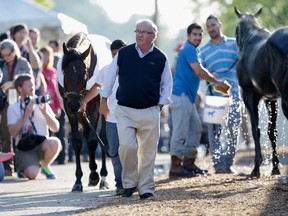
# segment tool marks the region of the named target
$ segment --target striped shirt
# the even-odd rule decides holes
[[[213,43],[211,40],[202,47],[200,49],[201,57],[203,66],[213,73],[218,75],[219,78],[227,80],[232,87],[231,92],[234,96],[239,97],[238,79],[236,69],[236,63],[238,55],[238,49],[235,38],[231,38],[224,36],[222,41],[218,44]],[[221,93],[214,92],[213,90],[213,94],[221,96]]]

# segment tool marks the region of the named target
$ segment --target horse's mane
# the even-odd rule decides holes
[[[68,40],[66,45],[68,49],[69,48],[76,48],[76,49],[81,45],[87,40],[89,40],[86,34],[82,32],[76,34]]]
[[[63,56],[62,65],[62,69],[66,67],[68,63],[69,63],[78,59],[82,60],[84,60],[80,58],[81,54],[80,50],[79,50],[81,45],[82,45],[86,46],[87,40],[90,42],[86,34],[82,32],[76,34],[67,41],[66,46],[69,51],[66,55]]]
[[[258,22],[256,17],[252,14],[248,13],[244,13],[241,18],[240,24],[243,23],[247,23],[245,24],[249,26],[249,28],[257,28],[257,29],[261,28]]]
[[[62,71],[64,71],[64,68],[70,63],[74,61],[79,60],[83,62],[88,70],[88,76],[89,80],[93,75],[94,69],[96,67],[97,61],[97,57],[90,40],[86,34],[82,32],[79,32],[72,37],[68,40],[66,45],[62,44],[68,49],[65,50],[69,51],[63,56],[62,63]],[[90,49],[90,54],[86,57],[85,58],[82,54],[88,49]]]

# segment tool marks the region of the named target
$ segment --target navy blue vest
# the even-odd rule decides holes
[[[144,58],[140,58],[134,44],[121,48],[118,53],[118,57],[119,75],[118,77],[119,81],[119,86],[116,94],[116,98],[119,105],[140,109],[146,108],[157,105],[159,103],[160,95],[160,86],[161,78],[165,65],[166,57],[158,48],[154,47],[153,52],[148,53]]]

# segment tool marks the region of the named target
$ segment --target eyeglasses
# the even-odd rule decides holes
[[[10,53],[5,55],[1,54],[2,57],[5,58],[12,56],[11,55],[14,51],[13,49]]]
[[[154,32],[150,32],[146,31],[135,30],[134,32],[138,35],[142,35],[145,36],[154,34]]]

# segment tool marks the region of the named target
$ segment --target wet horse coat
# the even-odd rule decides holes
[[[266,29],[259,26],[256,18],[261,14],[262,8],[254,15],[246,13],[241,13],[235,7],[235,12],[239,19],[238,25],[236,29],[236,38],[240,51],[238,62],[237,71],[238,78],[241,89],[244,102],[248,110],[251,120],[253,137],[255,144],[255,165],[250,177],[260,177],[260,166],[263,160],[261,152],[258,107],[259,100],[263,99],[267,108],[268,114],[268,135],[272,145],[272,160],[273,166],[272,175],[281,174],[278,167],[279,161],[276,149],[277,135],[276,122],[278,109],[277,98],[281,97],[282,103],[282,107],[285,117],[288,118],[288,73],[287,69],[288,39],[288,28],[286,27],[277,30],[272,34]]]
[[[80,154],[82,146],[82,136],[78,130],[78,124],[80,123],[83,127],[83,135],[87,142],[89,154],[89,166],[90,170],[89,181],[89,186],[96,186],[100,180],[97,170],[97,165],[95,161],[95,152],[98,144],[95,134],[96,128],[100,120],[100,116],[98,111],[100,104],[100,96],[95,97],[87,104],[86,115],[94,128],[94,132],[90,128],[87,120],[83,113],[79,113],[80,103],[81,100],[95,81],[94,77],[104,66],[103,62],[101,58],[105,58],[107,60],[105,55],[96,53],[95,50],[99,50],[99,46],[104,49],[106,48],[108,53],[107,57],[111,59],[111,55],[108,46],[110,46],[109,42],[99,45],[95,48],[85,33],[78,33],[68,40],[67,44],[63,43],[63,49],[64,55],[60,62],[61,66],[60,71],[57,68],[58,84],[59,92],[63,100],[63,105],[71,126],[72,134],[72,143],[75,154],[76,164],[76,181],[73,187],[72,191],[83,191],[83,188],[81,180],[83,174],[80,162]],[[104,181],[107,173],[105,158],[105,154],[102,150],[102,167],[100,172],[103,182],[101,182],[100,187],[104,187],[108,184]],[[105,131],[105,127],[101,127],[101,132]],[[99,133],[102,140],[101,134],[105,133]],[[111,63],[108,60],[107,63]]]

